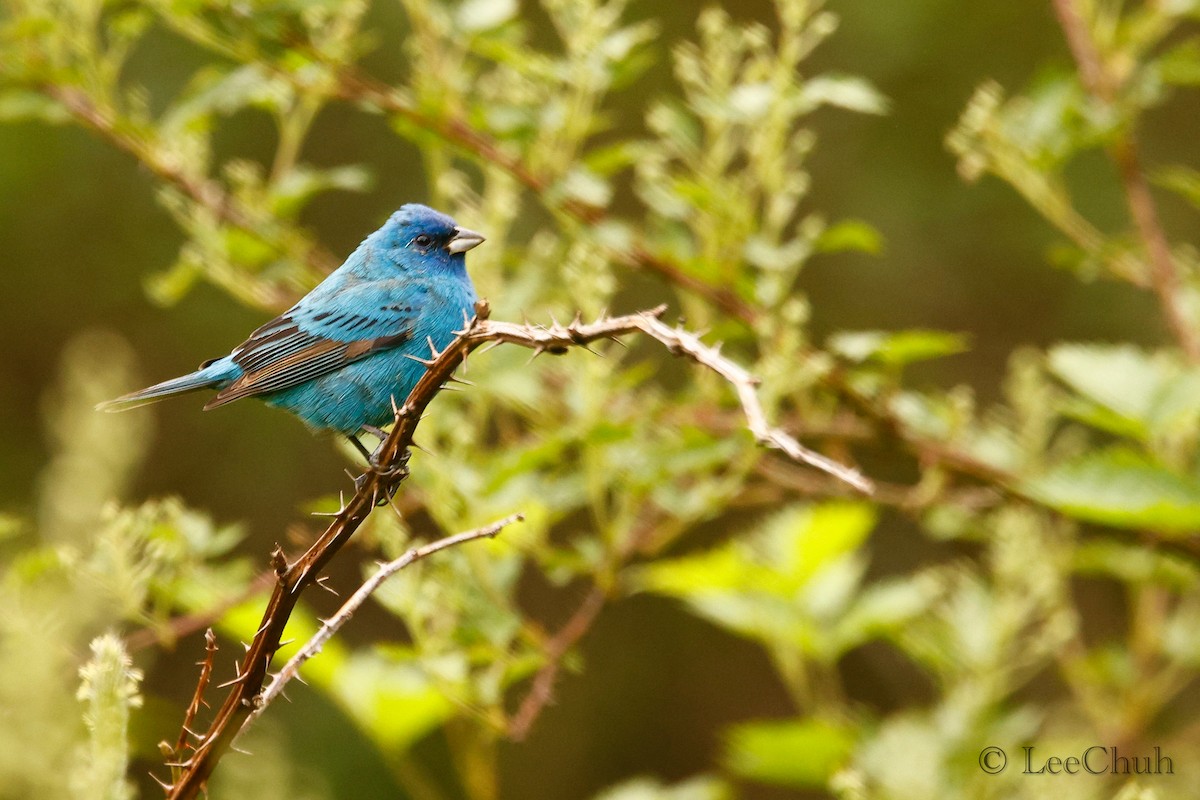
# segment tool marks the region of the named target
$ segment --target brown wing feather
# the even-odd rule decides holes
[[[238,399],[282,390],[316,378],[378,351],[399,345],[412,337],[408,330],[392,335],[349,341],[318,339],[308,346],[295,350],[248,371],[217,394],[204,406],[205,410],[218,407]],[[238,356],[254,352],[249,347]],[[257,364],[253,359],[246,359],[246,364]]]

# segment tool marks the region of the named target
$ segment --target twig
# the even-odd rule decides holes
[[[556,324],[544,327],[496,321],[483,321],[461,338],[464,347],[472,348],[487,341],[499,341],[517,344],[534,349],[536,354],[557,351],[635,332],[641,332],[665,345],[672,354],[683,356],[721,376],[735,388],[745,416],[747,427],[761,445],[781,450],[794,460],[802,462],[833,476],[868,495],[872,490],[871,482],[855,470],[825,457],[803,446],[787,433],[769,424],[757,395],[758,380],[742,367],[719,353],[719,349],[703,344],[694,333],[662,323],[659,318],[666,311],[664,306],[652,310],[622,317],[602,319],[590,324],[583,324],[577,320],[566,326]]]
[[[524,740],[541,712],[553,700],[553,690],[563,659],[569,650],[575,646],[589,629],[603,608],[606,600],[606,594],[600,586],[593,586],[583,601],[571,617],[545,645],[542,651],[547,662],[534,677],[529,690],[508,725],[508,737],[516,742]]]
[[[1175,262],[1142,166],[1138,143],[1133,128],[1129,126],[1118,133],[1108,151],[1118,170],[1130,212],[1149,259],[1151,286],[1157,297],[1170,331],[1190,361],[1200,363],[1200,332],[1185,308],[1183,280]],[[1081,81],[1088,92],[1103,103],[1112,107],[1119,100],[1119,82],[1106,65],[1074,0],[1052,0],[1055,11],[1080,74]]]
[[[119,124],[111,110],[99,107],[80,89],[57,85],[46,85],[39,87],[43,93],[55,100],[83,126],[132,156],[159,179],[182,192],[222,222],[258,236],[274,228],[274,221],[254,214],[218,183],[210,178],[191,174],[175,160],[165,157],[161,150],[137,134],[131,126]],[[326,274],[338,266],[338,259],[315,243],[305,242],[304,262],[318,274]],[[274,305],[285,305],[297,299],[277,290],[278,297],[265,298]]]
[[[125,647],[132,652],[165,641],[173,642],[184,638],[195,632],[211,625],[231,608],[244,602],[269,588],[276,576],[269,571],[265,571],[260,574],[238,594],[228,598],[200,612],[181,615],[170,619],[163,625],[148,625],[124,636]]]
[[[288,661],[256,699],[256,707],[242,723],[243,732],[283,690],[287,683],[296,677],[301,666],[320,652],[324,645],[353,615],[379,587],[391,576],[415,562],[442,550],[482,538],[493,538],[509,525],[524,519],[522,514],[513,514],[484,527],[444,538],[410,550],[400,557],[384,564],[350,596],[337,612],[323,623],[317,633]]]
[[[193,735],[192,730],[201,705],[208,705],[204,700],[204,694],[210,682],[217,650],[216,637],[211,627],[205,631],[205,657],[198,663],[201,668],[195,691],[186,711],[179,736],[173,748],[164,741],[160,746],[164,754],[177,765],[183,757],[188,745],[188,739]]]

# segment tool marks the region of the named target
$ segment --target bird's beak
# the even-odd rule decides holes
[[[455,236],[446,244],[445,249],[452,254],[458,254],[463,253],[477,246],[485,241],[485,237],[481,234],[464,228],[455,228]]]

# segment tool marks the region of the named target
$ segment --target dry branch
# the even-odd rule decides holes
[[[225,684],[231,689],[206,733],[194,737],[194,753],[179,766],[181,773],[168,792],[172,800],[195,798],[247,719],[264,704],[263,689],[272,657],[278,649],[287,621],[304,590],[318,581],[321,571],[365,520],[377,504],[390,498],[407,476],[407,461],[415,430],[429,402],[471,351],[488,342],[517,344],[541,352],[560,352],[600,340],[640,332],[660,342],[673,354],[683,356],[719,374],[735,387],[749,429],[757,441],[840,479],[864,493],[870,493],[873,485],[860,473],[801,446],[792,436],[768,423],[756,391],[757,380],[741,366],[719,354],[719,349],[702,344],[696,334],[666,325],[659,320],[666,307],[584,324],[577,319],[569,325],[538,326],[489,321],[487,301],[478,302],[475,315],[447,348],[427,359],[427,371],[395,413],[395,425],[371,458],[370,469],[356,480],[356,491],[306,553],[290,565],[278,546],[270,558],[277,579],[260,625],[233,679]]]
[[[288,682],[296,677],[301,666],[320,652],[326,642],[341,629],[374,592],[391,576],[418,561],[442,550],[482,538],[493,538],[509,525],[524,519],[522,514],[514,514],[480,528],[443,538],[428,544],[411,549],[398,558],[380,565],[377,571],[354,592],[333,616],[324,621],[317,633],[282,667],[257,699],[256,707],[242,724],[242,730],[249,726],[283,690]]]

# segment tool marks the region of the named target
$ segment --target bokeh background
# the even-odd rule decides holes
[[[1066,65],[1070,58],[1048,3],[1034,0],[876,2],[872,0],[831,0],[842,27],[814,56],[807,69],[852,72],[866,76],[890,101],[889,114],[875,117],[825,109],[812,119],[820,140],[811,161],[811,204],[832,218],[861,217],[883,234],[881,254],[839,253],[815,259],[801,279],[812,306],[815,337],[840,329],[942,328],[969,335],[970,352],[919,367],[914,382],[938,386],[969,384],[984,400],[997,396],[1008,355],[1018,345],[1070,340],[1161,342],[1165,335],[1151,296],[1120,283],[1087,283],[1047,266],[1047,251],[1057,236],[1009,187],[991,178],[972,185],[961,180],[943,141],[977,85],[990,77],[1011,88],[1029,85],[1049,65]],[[83,331],[112,331],[131,345],[143,383],[170,377],[228,349],[264,318],[204,284],[171,308],[153,304],[144,288],[147,276],[170,265],[184,237],[155,199],[155,180],[130,157],[77,127],[18,122],[0,125],[0,247],[3,256],[3,379],[0,383],[0,508],[19,514],[32,513],[53,439],[42,414],[65,347]],[[588,670],[562,678],[557,699],[527,742],[502,748],[502,779],[507,797],[581,798],[630,775],[645,773],[676,781],[711,765],[723,726],[740,718],[787,714],[787,697],[761,651],[658,598],[638,595],[608,608],[582,645]],[[343,457],[293,419],[251,402],[201,414],[198,398],[184,398],[138,413],[154,419],[148,454],[132,496],[177,495],[221,521],[245,523],[247,553],[263,554],[301,515],[308,499],[347,486]],[[338,163],[348,153],[375,166],[377,179],[369,192],[322,196],[303,217],[329,251],[345,255],[403,201],[424,201],[421,162],[379,119],[341,105],[322,112],[302,155],[315,164]],[[270,716],[290,750],[348,797],[379,797],[389,778],[353,729],[315,694],[298,687]],[[841,665],[853,694],[883,711],[929,696],[920,674],[868,649]],[[153,104],[176,93],[204,56],[179,38],[158,29],[134,53],[127,79],[145,86]],[[1200,105],[1185,94],[1153,112],[1143,142],[1154,160],[1184,159],[1200,139]],[[668,85],[668,48],[693,32],[698,3],[642,0],[631,15],[659,20],[658,60],[638,93]],[[899,515],[886,515],[870,544],[874,570],[886,575],[932,556],[936,548]],[[1111,168],[1098,156],[1069,175],[1095,221],[1119,223],[1125,217]],[[221,127],[217,155],[268,159],[275,135],[265,116],[244,111]],[[381,44],[365,61],[378,76],[394,75],[401,65],[389,44],[404,35],[402,18],[391,3],[378,2],[368,16]],[[168,654],[150,677],[152,690],[183,701],[190,691],[192,654]],[[723,3],[733,18],[775,23],[769,3],[749,0]],[[1094,607],[1102,624],[1118,616],[1112,597],[1099,596]],[[1164,199],[1167,227],[1185,231],[1184,212]],[[636,130],[641,122],[634,111],[617,119],[619,130]],[[754,787],[748,797],[789,797],[788,791]],[[433,764],[448,757],[433,741],[424,746]],[[872,467],[886,474],[903,469],[881,456]],[[659,300],[626,293],[630,309]],[[351,637],[369,641],[371,633],[359,625]],[[138,737],[162,737],[163,731],[137,731]]]

